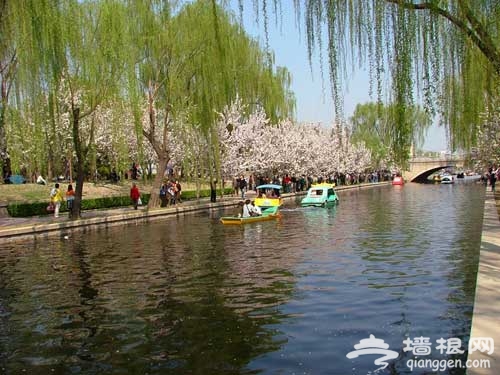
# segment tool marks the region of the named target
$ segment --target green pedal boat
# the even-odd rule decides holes
[[[329,184],[324,183],[320,184],[316,184],[311,186],[307,193],[306,197],[302,199],[301,204],[302,207],[307,207],[311,206],[316,207],[326,207],[331,206],[339,202],[339,199],[334,189],[335,184]]]

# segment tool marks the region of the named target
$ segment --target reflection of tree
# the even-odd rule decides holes
[[[268,305],[274,307],[280,304],[291,291],[289,276],[278,273],[267,280],[258,276],[271,273],[276,264],[267,263],[265,267],[258,264],[260,258],[252,259],[256,267],[248,267],[244,260],[252,257],[248,248],[239,246],[243,240],[244,232],[238,231],[233,233],[236,238],[224,236],[224,229],[221,225],[207,226],[194,228],[182,227],[172,232],[168,231],[168,240],[188,250],[182,252],[181,264],[172,261],[173,256],[164,250],[164,270],[175,280],[170,286],[168,292],[162,295],[158,310],[162,312],[153,323],[156,346],[154,358],[164,360],[166,367],[173,365],[177,373],[233,373],[243,367],[255,356],[278,349],[281,344],[273,339],[275,333],[262,327],[275,323],[283,318],[277,311],[265,310],[265,314],[261,313]],[[268,296],[267,304],[262,304],[261,295]],[[192,241],[195,234],[197,241]]]
[[[87,257],[87,250],[84,242],[75,242],[73,254],[75,259],[74,260],[79,270],[78,277],[81,282],[81,286],[78,292],[81,297],[81,307],[88,306],[91,311],[95,304],[92,302],[98,295],[98,290],[92,287],[92,275]],[[82,319],[83,326],[89,330],[89,336],[91,337],[95,335],[97,331],[97,327],[95,322],[91,322],[91,318],[86,310],[82,308],[78,313]]]
[[[173,373],[197,373],[201,374],[214,373],[232,373],[243,367],[253,358],[261,354],[278,349],[281,344],[273,339],[274,332],[262,329],[262,325],[274,323],[273,318],[263,319],[253,319],[249,316],[235,313],[233,309],[224,306],[223,299],[212,300],[203,303],[183,302],[178,299],[166,300],[157,308],[162,312],[162,316],[156,323],[159,329],[154,336],[154,346],[150,352],[155,360],[163,360],[157,366],[174,367]]]
[[[107,229],[74,235],[67,241],[51,240],[21,255],[10,253],[6,256],[0,251],[0,283],[3,288],[0,297],[0,309],[7,309],[10,315],[0,317],[2,357],[9,358],[9,364],[3,366],[14,373],[22,368],[28,371],[66,373],[76,365],[82,372],[95,373],[113,369],[134,373],[211,374],[238,373],[256,356],[278,349],[283,343],[271,327],[286,317],[278,311],[278,306],[289,299],[293,289],[294,278],[288,271],[290,264],[275,253],[276,247],[265,240],[274,227],[255,227],[247,233],[240,230],[229,232],[217,222],[198,217],[187,217],[181,220],[173,219],[151,224]],[[251,238],[261,238],[255,243]]]
[[[3,331],[0,340],[5,341],[2,352],[9,360],[3,367],[8,372],[14,369],[25,368],[30,365],[42,369],[56,368],[61,356],[72,356],[74,347],[78,347],[79,339],[89,334],[86,326],[82,325],[83,311],[80,307],[81,298],[79,294],[81,283],[76,275],[71,253],[63,241],[51,240],[29,244],[13,245],[14,251],[10,254],[0,253],[0,276],[3,294],[0,298],[0,302],[7,310],[1,325]]]

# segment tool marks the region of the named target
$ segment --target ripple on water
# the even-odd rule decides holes
[[[365,374],[375,370],[372,360],[349,360],[344,356],[362,339],[372,334],[385,340],[402,357],[391,365],[391,374],[407,374],[402,341],[407,337],[428,336],[432,339],[458,337],[468,339],[477,268],[484,190],[472,185],[448,187],[411,185],[399,190],[386,187],[360,191],[340,191],[340,205],[330,209],[304,209],[288,202],[281,220],[257,223],[242,227],[222,226],[216,218],[220,215],[189,215],[148,224],[117,227],[76,234],[66,241],[42,240],[32,243],[2,245],[0,249],[0,344],[4,348],[0,360],[8,372],[55,373],[247,374],[258,373]]]

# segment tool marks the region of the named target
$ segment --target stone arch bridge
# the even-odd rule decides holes
[[[463,168],[464,160],[459,158],[435,158],[422,157],[418,158],[414,158],[410,159],[409,164],[409,170],[402,173],[405,181],[418,182],[425,182],[429,176],[438,171],[443,169],[452,168]]]

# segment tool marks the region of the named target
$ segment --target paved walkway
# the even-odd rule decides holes
[[[79,230],[97,227],[120,225],[127,222],[151,221],[159,219],[164,217],[188,213],[195,211],[210,210],[233,206],[236,206],[240,198],[233,196],[226,196],[222,199],[218,198],[216,203],[211,203],[207,197],[199,200],[188,201],[164,208],[149,209],[145,206],[134,210],[132,206],[111,209],[83,211],[81,219],[77,220],[70,220],[67,213],[62,213],[57,219],[53,215],[37,216],[25,218],[4,217],[0,217],[0,240],[18,240],[58,234],[61,235],[73,230]]]
[[[496,375],[500,373],[500,253],[500,222],[493,195],[490,191],[487,191],[485,202],[479,264],[476,289],[474,308],[471,331],[471,339],[480,338],[492,338],[496,344],[493,353],[488,354],[480,351],[469,352],[468,360],[480,360],[489,359],[490,364],[490,368],[481,367],[477,368],[469,368],[467,374],[474,375]]]

